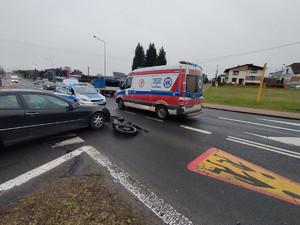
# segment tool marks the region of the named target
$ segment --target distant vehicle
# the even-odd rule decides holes
[[[105,123],[110,121],[110,112],[105,107],[97,105],[82,105],[78,103],[72,103],[53,94],[35,90],[11,89],[0,89],[0,146],[6,146],[46,136],[68,131],[85,127],[89,127],[92,129],[99,129],[103,127]]]
[[[120,81],[112,79],[100,78],[98,79],[93,79],[91,82],[92,85],[103,95],[107,95],[114,96],[114,95],[117,91],[118,90],[120,85]]]
[[[43,85],[43,89],[46,90],[55,90],[55,88],[56,84],[52,82],[45,82]]]
[[[41,80],[35,79],[37,80],[34,80],[33,84],[38,85],[41,83]]]
[[[197,64],[181,61],[179,65],[169,66],[159,66],[142,68],[134,70],[127,78],[124,82],[120,90],[118,90],[115,96],[118,107],[122,109],[126,106],[131,107],[138,108],[155,112],[158,118],[165,119],[169,114],[174,115],[192,116],[202,113],[202,101],[203,99],[202,94],[203,82],[202,69]]]
[[[97,92],[97,91],[94,87],[89,84],[81,83],[75,83],[71,82],[68,84],[64,81],[65,84],[59,85],[58,84],[55,88],[54,94],[66,99],[71,100],[75,102],[79,102],[82,104],[94,104],[105,105],[106,103],[106,99],[104,96]]]
[[[18,83],[19,81],[19,79],[17,75],[11,75],[11,82],[14,83]]]
[[[296,85],[295,88],[296,89],[300,89],[300,85]]]

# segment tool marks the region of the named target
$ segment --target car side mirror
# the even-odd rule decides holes
[[[75,109],[76,108],[75,104],[68,104],[70,105],[66,107],[67,111],[71,111]]]

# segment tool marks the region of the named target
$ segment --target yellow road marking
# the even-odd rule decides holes
[[[210,149],[188,165],[188,169],[198,173],[212,177],[221,180],[253,190],[262,193],[299,205],[300,205],[300,184],[299,184],[281,176],[230,154],[215,148]]]

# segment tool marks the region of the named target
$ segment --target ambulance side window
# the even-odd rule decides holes
[[[125,89],[130,88],[131,88],[132,82],[132,77],[131,77],[127,79],[126,78]]]

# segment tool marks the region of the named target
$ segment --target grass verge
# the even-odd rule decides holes
[[[137,216],[129,206],[115,193],[110,190],[104,185],[103,177],[96,175],[90,176],[73,176],[60,178],[56,183],[52,184],[41,190],[26,196],[20,199],[12,205],[0,209],[0,224],[74,224],[110,224],[130,225],[145,224],[145,222]]]
[[[283,89],[269,88],[263,88],[259,104],[257,101],[258,87],[244,87],[222,86],[217,87],[219,88],[213,87],[208,88],[204,93],[204,103],[220,104],[223,105],[237,106],[249,108],[253,108],[270,110],[300,113],[300,90]]]

